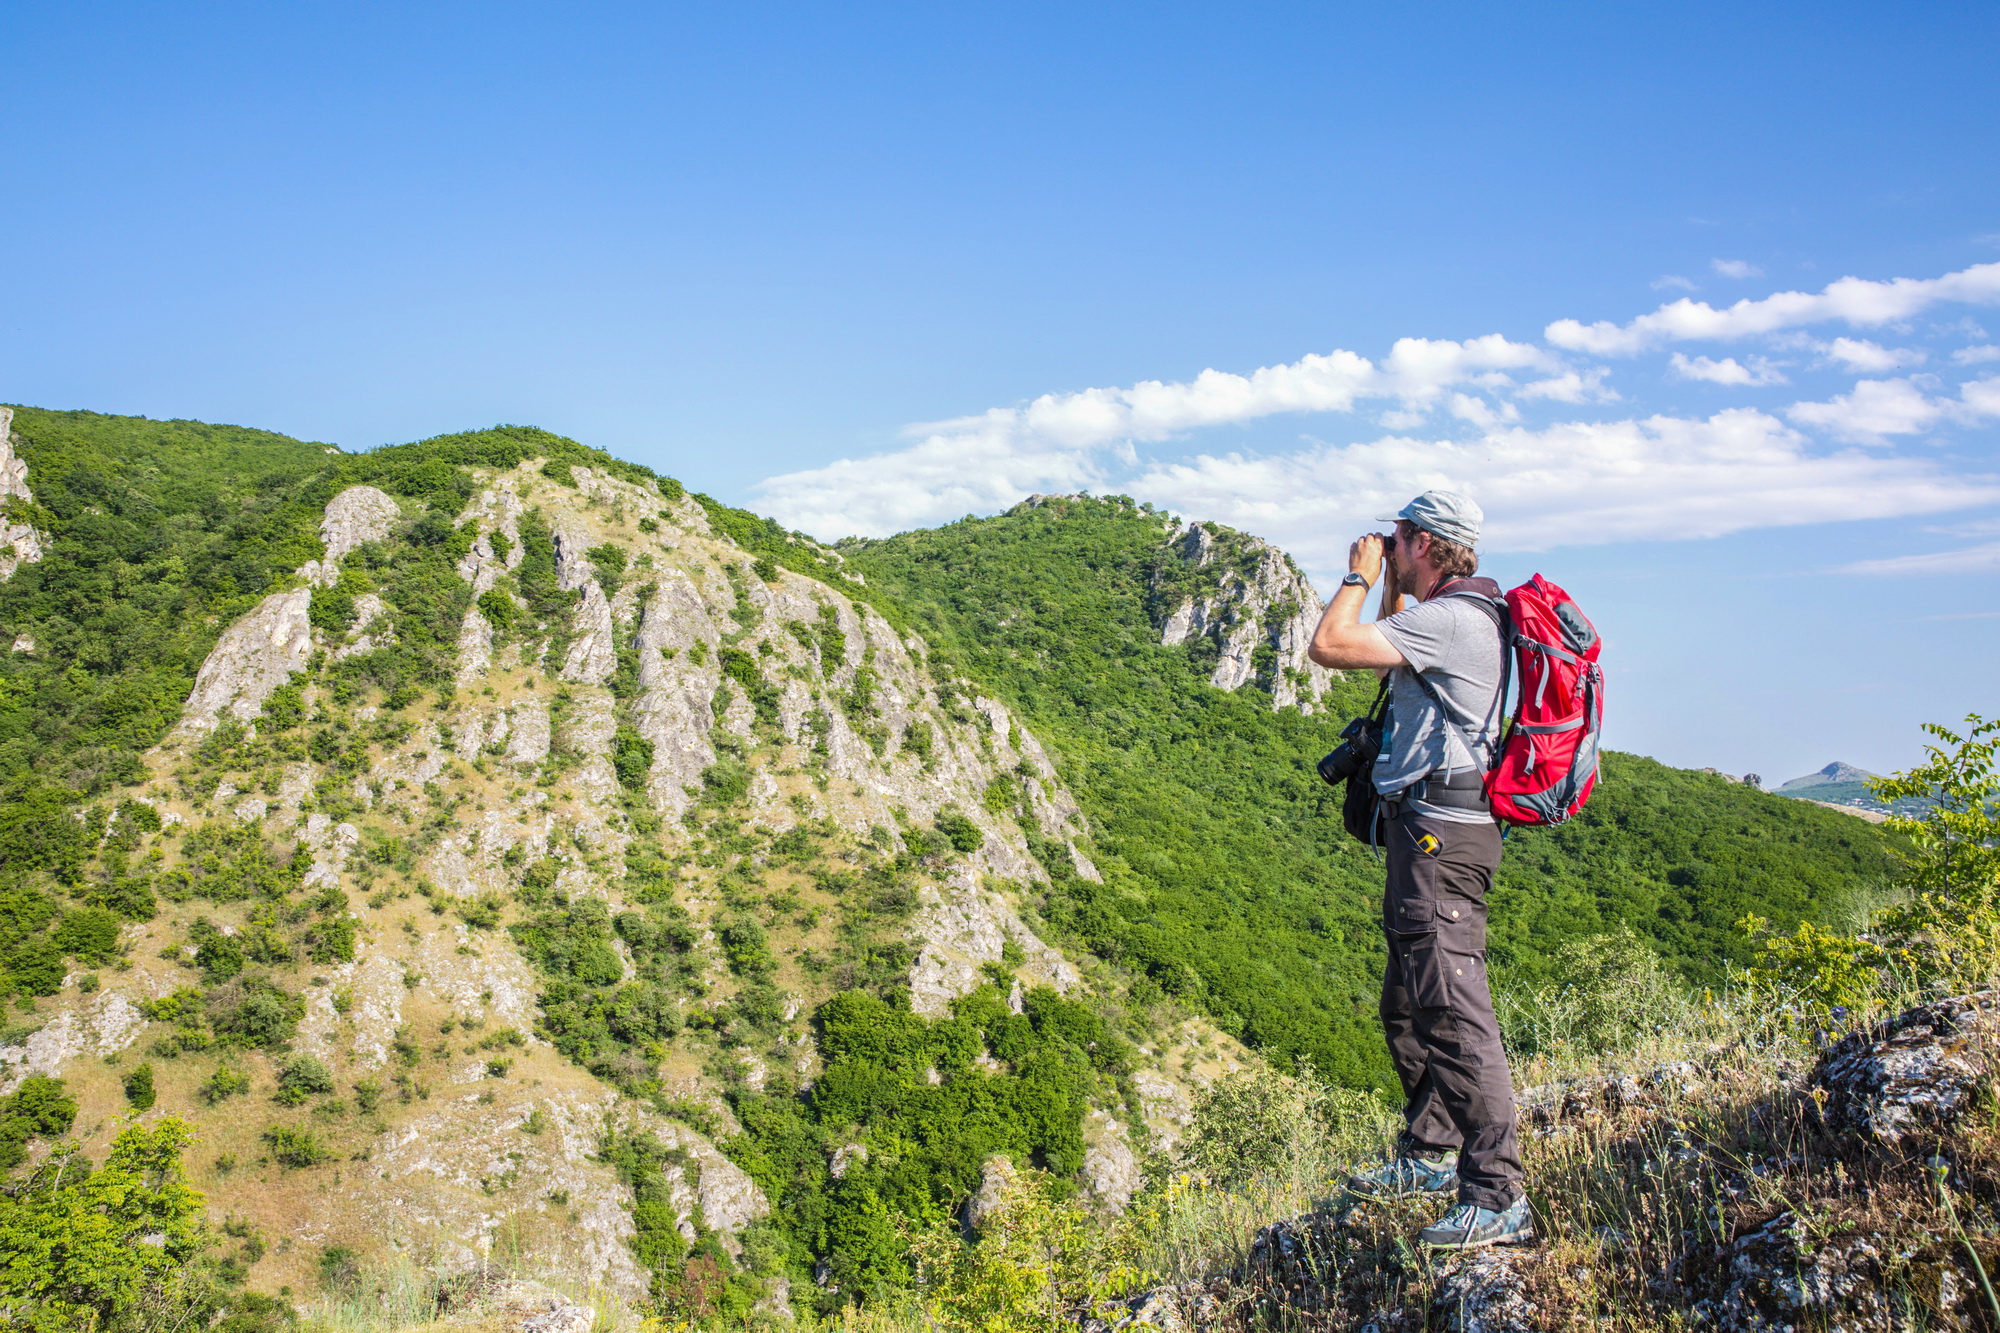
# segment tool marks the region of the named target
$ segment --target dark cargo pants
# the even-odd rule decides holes
[[[1486,977],[1487,896],[1501,855],[1500,829],[1492,823],[1461,823],[1423,817],[1385,802],[1387,879],[1384,919],[1389,954],[1380,1009],[1391,1057],[1406,1095],[1406,1149],[1423,1155],[1459,1151],[1459,1201],[1495,1210],[1503,1210],[1520,1197],[1523,1178],[1510,1076]]]

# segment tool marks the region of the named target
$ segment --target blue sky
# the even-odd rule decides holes
[[[2000,710],[2000,396],[2000,268],[2000,7],[1981,5],[1098,6],[90,6],[0,3],[0,399],[246,423],[357,448],[506,420],[546,425],[820,533],[893,530],[1076,485],[1125,492],[1271,536],[1323,576],[1382,496],[1442,481],[1479,494],[1492,515],[1489,569],[1509,582],[1539,569],[1573,589],[1608,633],[1613,743],[1674,762],[1786,779],[1838,757],[1883,771],[1918,756],[1918,722]]]

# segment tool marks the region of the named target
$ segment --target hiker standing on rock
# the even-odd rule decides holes
[[[1504,602],[1494,581],[1475,577],[1482,511],[1470,498],[1449,491],[1428,491],[1394,516],[1395,536],[1363,535],[1350,547],[1350,569],[1316,629],[1308,656],[1326,668],[1374,668],[1388,683],[1388,719],[1373,770],[1387,871],[1383,918],[1389,953],[1380,1008],[1389,1050],[1406,1096],[1406,1127],[1395,1160],[1352,1177],[1349,1188],[1383,1198],[1455,1193],[1459,1204],[1419,1237],[1424,1243],[1452,1249],[1532,1240],[1534,1226],[1525,1200],[1511,1080],[1486,977],[1487,899],[1501,855],[1501,834],[1481,786],[1500,736],[1504,703]],[[1383,574],[1385,554],[1389,579],[1376,622],[1361,624],[1362,605]]]

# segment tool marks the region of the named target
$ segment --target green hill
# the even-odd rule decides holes
[[[1312,770],[1373,686],[1349,681],[1316,717],[1274,707],[1255,683],[1231,693],[1212,687],[1199,649],[1161,646],[1155,593],[1170,531],[1164,516],[1115,496],[1068,499],[840,548],[872,588],[898,598],[937,653],[1017,709],[1049,745],[1093,822],[1103,886],[1066,878],[1042,906],[1048,920],[1102,956],[1125,963],[1278,1060],[1304,1054],[1343,1082],[1387,1083],[1373,1007],[1381,960],[1378,863],[1339,829],[1333,794]],[[1557,830],[1513,832],[1495,895],[1492,955],[1499,984],[1532,984],[1559,943],[1628,922],[1689,979],[1713,984],[1749,951],[1734,923],[1753,910],[1781,925],[1842,915],[1855,895],[1878,887],[1886,874],[1888,839],[1860,820],[1635,756],[1608,753],[1601,788],[1580,818]]]

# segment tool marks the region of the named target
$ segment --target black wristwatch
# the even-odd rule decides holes
[[[1372,587],[1370,581],[1357,571],[1350,571],[1343,579],[1340,586],[1345,587],[1357,586],[1366,589]]]

